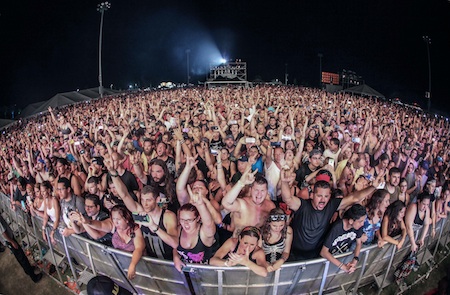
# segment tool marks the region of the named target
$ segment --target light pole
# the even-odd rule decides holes
[[[289,84],[288,83],[288,65],[286,62],[285,67],[285,85]]]
[[[187,65],[186,63],[187,69],[187,87],[189,87],[190,80],[189,59],[190,49],[187,49],[186,51],[187,61]]]
[[[101,55],[102,51],[102,36],[103,24],[104,12],[110,8],[111,4],[108,2],[103,2],[97,5],[97,11],[99,11],[101,15],[100,25],[99,40],[99,73],[98,77],[99,83],[99,89],[100,97],[103,98],[104,88],[103,90],[102,77],[102,59]]]
[[[428,36],[423,36],[423,39],[426,44],[427,48],[428,62],[428,67],[429,81],[428,92],[426,93],[427,103],[427,108],[428,112],[430,112],[431,104],[431,69],[430,52],[431,38]]]
[[[318,53],[319,61],[319,87],[323,86],[322,85],[322,59],[323,55],[322,53]]]

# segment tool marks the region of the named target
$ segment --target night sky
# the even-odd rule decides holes
[[[186,50],[190,48],[191,82],[204,81],[210,64],[222,57],[247,61],[249,81],[259,78],[268,81],[277,78],[283,82],[287,63],[289,82],[309,86],[319,86],[319,53],[323,53],[322,66],[323,71],[339,72],[343,69],[355,71],[369,85],[389,98],[398,97],[407,102],[416,102],[426,107],[424,95],[428,88],[428,62],[426,45],[421,36],[427,35],[431,37],[432,108],[450,111],[449,96],[450,2],[443,0],[411,1],[253,1],[220,0],[200,1],[156,1],[142,0],[119,1],[111,0],[111,9],[105,12],[103,36],[103,85],[108,88],[111,83],[117,89],[136,83],[141,87],[155,86],[163,81],[186,82]],[[79,0],[5,1],[0,6],[0,105],[23,105],[48,99],[57,93],[98,86],[98,43],[100,15],[95,9],[100,2]]]

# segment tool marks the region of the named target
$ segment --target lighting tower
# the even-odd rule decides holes
[[[103,24],[104,12],[108,10],[111,6],[112,5],[108,2],[103,2],[97,5],[97,11],[100,12],[101,16],[100,24],[99,39],[99,73],[98,77],[99,83],[99,91],[101,98],[103,98],[104,88],[103,90],[102,77],[102,55],[101,57],[102,49],[102,36]]]
[[[423,36],[423,39],[426,44],[427,48],[428,61],[428,65],[429,83],[428,92],[426,93],[427,103],[427,108],[428,112],[430,112],[431,104],[431,69],[430,52],[431,38],[428,36]]]

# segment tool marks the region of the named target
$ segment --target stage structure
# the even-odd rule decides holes
[[[209,88],[214,87],[229,85],[235,85],[240,86],[247,87],[251,86],[251,83],[247,81],[247,64],[239,59],[223,63],[217,66],[210,66],[210,74],[208,79],[205,83],[205,87]]]

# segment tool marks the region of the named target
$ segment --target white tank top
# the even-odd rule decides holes
[[[49,209],[48,207],[47,210],[47,214],[54,223],[56,220],[56,211],[54,207],[53,205],[53,207]]]

